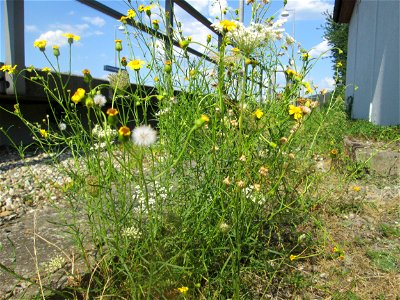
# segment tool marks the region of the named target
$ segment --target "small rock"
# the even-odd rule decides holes
[[[7,210],[0,212],[0,217],[5,217],[10,215],[14,212]]]

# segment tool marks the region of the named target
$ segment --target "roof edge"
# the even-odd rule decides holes
[[[335,0],[334,10],[333,15],[333,20],[338,23],[349,23],[353,12],[356,1],[357,0]]]

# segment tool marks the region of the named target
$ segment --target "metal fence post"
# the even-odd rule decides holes
[[[25,56],[24,33],[24,0],[6,0],[4,3],[5,34],[5,64],[14,65],[18,65],[18,69],[21,69],[25,67]],[[6,88],[6,94],[14,94],[15,90],[20,95],[25,94],[25,82],[22,76],[18,78],[15,86],[8,74],[5,74],[5,78],[9,83],[9,87]]]
[[[173,52],[173,36],[174,16],[174,0],[165,0],[165,4],[166,24],[166,30],[167,40],[165,41],[166,55],[166,60],[172,60]]]

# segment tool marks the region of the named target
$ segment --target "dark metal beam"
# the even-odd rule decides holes
[[[95,0],[75,0],[109,16],[118,20],[125,15]],[[141,23],[137,22],[132,22],[127,24],[149,34],[156,37],[166,43],[170,42],[169,41],[168,37],[164,34],[156,30]],[[211,62],[215,63],[215,61],[206,55],[190,47],[187,47],[186,51],[199,57],[201,57]],[[175,40],[171,41],[175,46],[179,47],[179,42]]]
[[[211,26],[212,24],[206,17],[199,12],[191,5],[184,0],[174,0],[174,2],[184,10],[210,30],[217,34],[218,35],[220,35],[220,33]]]

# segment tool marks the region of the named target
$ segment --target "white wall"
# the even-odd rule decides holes
[[[356,119],[366,119],[376,124],[383,125],[400,125],[400,54],[399,50],[400,38],[399,22],[400,16],[400,0],[358,0],[354,8],[349,28],[349,35],[347,69],[347,75],[346,82],[348,86],[345,97],[353,96],[352,117]]]

